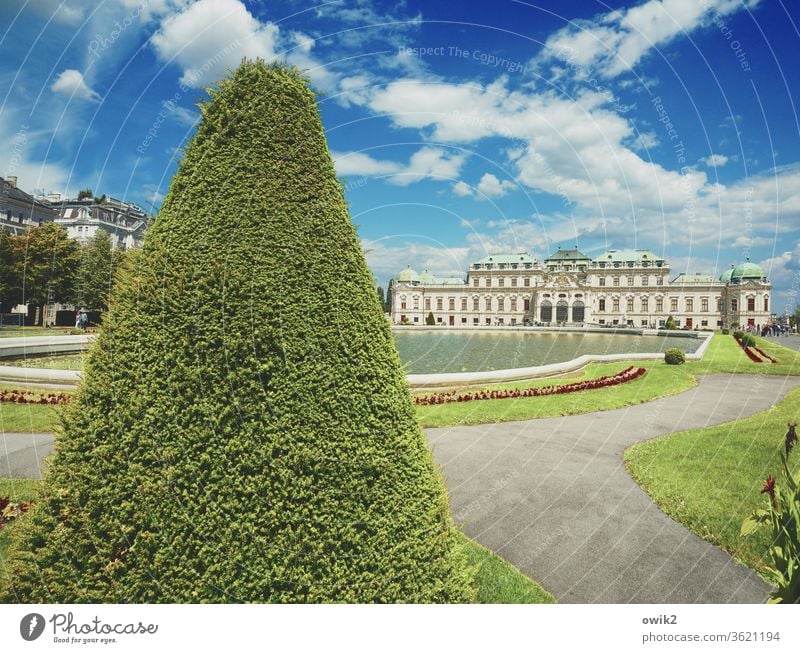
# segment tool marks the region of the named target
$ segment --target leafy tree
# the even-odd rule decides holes
[[[426,318],[426,325],[435,325],[436,323],[434,315],[431,311]]]
[[[48,302],[68,302],[73,298],[77,271],[80,260],[80,247],[77,242],[69,238],[65,229],[53,222],[47,222],[42,225],[29,230],[23,235],[14,239],[15,257],[22,279],[22,287],[20,295],[20,303],[37,305],[40,309]],[[43,311],[39,310],[39,325],[43,320]]]
[[[379,300],[380,303],[382,307],[385,307],[385,297],[384,290],[382,286],[378,286],[377,288],[377,292]]]
[[[391,313],[392,309],[393,295],[393,284],[390,279],[387,289],[384,308],[384,313]]]
[[[671,315],[667,317],[667,318],[664,325],[665,329],[669,330],[673,330],[677,329],[675,319]]]
[[[101,196],[95,196],[94,199],[95,204],[101,204],[105,202],[107,198],[106,194],[102,194]]]
[[[257,61],[245,63],[213,90],[145,246],[120,275],[100,335],[88,354],[80,390],[64,410],[62,432],[38,503],[15,530],[2,598],[36,602],[296,602],[305,601],[398,602],[464,601],[475,598],[464,560],[458,551],[445,488],[418,425],[403,372],[329,154],[314,95],[298,71]]]
[[[121,250],[113,249],[111,236],[104,230],[100,229],[86,244],[81,247],[81,257],[77,275],[75,291],[75,303],[83,307],[103,311],[107,310],[109,293],[112,287],[116,271],[121,261],[123,254]]]
[[[22,280],[19,263],[17,259],[18,249],[15,245],[15,237],[0,228],[0,312],[9,312],[21,299]]]
[[[79,200],[90,198],[93,198],[93,193],[92,189],[88,188],[86,188],[79,191],[77,198]]]

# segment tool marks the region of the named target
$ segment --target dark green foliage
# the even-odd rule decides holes
[[[664,325],[664,328],[670,330],[674,330],[677,328],[676,323],[673,317],[671,315],[667,317],[667,318]]]
[[[386,306],[385,305],[385,297],[384,290],[382,286],[377,286],[377,292],[379,301],[382,307]]]
[[[680,349],[676,348],[670,348],[665,351],[664,359],[666,364],[671,365],[680,365],[684,363],[686,359],[684,351]]]
[[[393,290],[393,283],[390,279],[387,289],[384,310],[385,313],[391,313],[392,309],[392,305],[393,297],[392,298]]]
[[[33,602],[398,602],[470,601],[474,596],[464,561],[457,548],[445,487],[417,424],[399,359],[336,178],[312,91],[294,69],[247,62],[217,88],[202,109],[203,118],[141,252],[120,275],[100,336],[88,354],[82,386],[64,413],[63,427],[41,498],[19,528],[3,599]]]
[[[726,328],[722,328],[721,330],[721,334],[724,335],[728,335],[730,332],[730,330]]]
[[[426,325],[435,325],[436,323],[434,315],[431,311],[426,318]]]
[[[756,341],[753,335],[747,333],[743,333],[741,337],[741,343],[742,347],[752,347],[756,346]]]
[[[123,251],[112,248],[112,241],[110,235],[100,228],[93,238],[81,247],[81,258],[77,274],[75,294],[75,304],[90,309],[103,311],[107,309],[109,295],[115,275],[115,271],[122,259]]]
[[[79,201],[85,199],[89,198],[93,198],[93,193],[92,189],[86,188],[79,191],[77,198]]]

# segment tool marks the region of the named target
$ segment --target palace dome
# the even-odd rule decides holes
[[[419,277],[420,283],[425,284],[431,284],[435,283],[435,277],[426,269]]]
[[[420,278],[416,271],[412,269],[408,265],[408,267],[400,272],[397,277],[397,282],[419,282]]]
[[[734,270],[733,265],[724,272],[719,276],[719,281],[723,283],[729,283],[731,279],[732,274]]]
[[[757,280],[759,281],[765,276],[762,268],[748,260],[747,262],[739,264],[732,270],[731,277],[731,281]]]

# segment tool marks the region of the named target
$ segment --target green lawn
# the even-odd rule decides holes
[[[58,419],[59,406],[42,404],[19,404],[11,402],[0,402],[0,433],[7,432],[51,432],[55,429]],[[46,394],[73,391],[58,390],[41,387],[21,385],[1,385],[0,390],[16,390],[38,394]]]
[[[535,387],[563,384],[615,374],[631,364],[645,367],[648,371],[644,376],[634,381],[617,386],[562,395],[526,398],[465,402],[416,407],[418,419],[423,427],[438,427],[458,425],[469,425],[578,414],[600,410],[610,410],[682,392],[696,385],[696,376],[717,373],[769,374],[774,375],[800,375],[800,353],[757,337],[758,346],[778,360],[778,364],[755,363],[749,360],[732,337],[715,334],[702,360],[689,362],[680,366],[668,366],[661,360],[606,363],[592,363],[575,375],[569,377],[484,386],[488,388],[517,387]]]
[[[46,356],[32,356],[22,359],[5,359],[0,364],[18,367],[26,367],[69,370],[83,370],[84,360],[84,353],[77,353],[75,354],[69,354]]]
[[[745,538],[739,536],[742,521],[755,509],[766,507],[765,498],[760,492],[764,480],[771,474],[781,482],[779,455],[789,421],[800,421],[800,387],[788,393],[780,403],[766,411],[747,418],[705,429],[680,432],[634,445],[625,452],[625,462],[629,472],[664,512],[703,538],[720,546],[741,562],[758,571],[763,571],[768,543],[766,530]],[[800,451],[795,451],[792,460],[795,473],[800,467]]]
[[[2,327],[0,330],[0,338],[7,337],[11,338],[40,336],[59,335],[64,335],[69,332],[69,328],[65,328],[61,327],[57,328],[31,327]]]
[[[459,532],[458,545],[466,556],[469,565],[476,569],[476,581],[479,603],[555,603],[554,597],[525,575],[490,551]],[[28,501],[36,497],[41,481],[0,478],[0,497],[8,496],[13,500],[23,500]],[[2,586],[8,545],[14,526],[13,522],[0,530],[0,584]]]

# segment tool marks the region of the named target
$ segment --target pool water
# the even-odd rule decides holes
[[[394,337],[406,373],[417,374],[489,371],[543,365],[567,361],[584,354],[617,354],[662,352],[672,347],[691,353],[697,350],[704,340],[698,338],[667,336],[646,336],[631,334],[610,334],[567,332],[558,333],[532,331],[528,332],[512,331],[507,333],[447,331],[443,329],[441,333],[429,330],[416,332],[410,331],[395,332]]]

